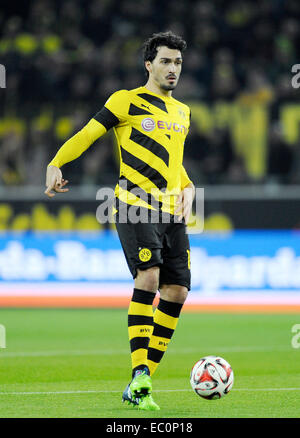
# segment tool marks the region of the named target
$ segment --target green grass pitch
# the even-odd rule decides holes
[[[1,309],[0,314],[0,323],[6,327],[7,349],[0,349],[0,418],[72,417],[135,418],[208,418],[212,417],[239,418],[252,417],[283,418],[300,417],[300,377],[299,368],[300,350],[292,347],[292,326],[300,322],[300,314],[278,315],[183,313],[167,352],[153,379],[153,396],[162,409],[156,412],[139,411],[121,402],[122,391],[130,379],[130,358],[127,334],[127,309]],[[190,387],[189,376],[192,365],[204,355],[221,355],[231,364],[235,375],[233,390],[222,399],[209,401],[198,397]]]

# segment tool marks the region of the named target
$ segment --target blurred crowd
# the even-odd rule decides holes
[[[78,130],[99,110],[111,93],[122,88],[130,89],[145,84],[141,51],[142,42],[155,32],[169,30],[184,37],[189,45],[184,57],[183,73],[173,97],[192,105],[192,125],[186,144],[185,165],[189,174],[197,184],[259,183],[272,182],[288,184],[300,183],[300,143],[299,139],[300,115],[299,91],[291,86],[291,67],[299,61],[300,33],[300,0],[198,0],[163,2],[159,0],[65,0],[34,0],[5,5],[0,12],[0,62],[7,68],[6,89],[0,89],[0,183],[4,185],[43,184],[46,165],[63,142]],[[92,147],[83,157],[65,166],[74,184],[113,184],[118,176],[118,156],[113,136],[109,133]]]

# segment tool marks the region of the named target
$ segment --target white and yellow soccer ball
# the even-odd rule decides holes
[[[206,356],[197,361],[191,370],[190,381],[192,388],[200,397],[211,400],[220,398],[227,394],[232,388],[234,380],[234,376],[233,371],[230,365],[226,360],[219,356]]]

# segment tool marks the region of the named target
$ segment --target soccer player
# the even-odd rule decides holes
[[[118,143],[120,158],[120,176],[115,191],[114,216],[117,230],[126,259],[134,280],[134,289],[128,311],[128,331],[131,351],[132,379],[124,391],[122,399],[144,410],[160,410],[152,396],[152,377],[164,354],[175,329],[190,287],[190,249],[186,227],[191,211],[195,190],[182,164],[185,139],[190,125],[190,108],[172,97],[172,92],[177,85],[182,67],[182,54],[186,47],[186,41],[171,32],[156,33],[144,43],[143,49],[145,70],[148,79],[145,85],[132,90],[120,90],[111,95],[101,110],[76,134],[63,144],[47,168],[45,195],[50,197],[68,190],[65,186],[69,182],[63,179],[60,166],[77,158],[97,139],[113,127]],[[160,294],[158,305],[153,314],[153,302],[158,289]]]

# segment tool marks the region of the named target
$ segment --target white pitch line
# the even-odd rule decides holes
[[[75,394],[84,394],[117,393],[121,393],[121,390],[78,390],[74,391],[48,391],[40,392],[42,391],[32,392],[0,392],[0,396],[7,395],[52,395]],[[299,391],[300,387],[296,387],[292,388],[236,388],[232,390],[233,392],[238,391],[262,391],[266,392],[273,391]],[[160,390],[156,390],[155,392],[160,392],[164,393],[171,392],[192,392],[192,389],[164,389]]]
[[[61,350],[57,351],[39,351],[17,352],[0,352],[0,358],[29,357],[38,357],[59,356],[65,355],[70,356],[95,355],[105,355],[124,354],[128,354],[129,350],[99,350]]]
[[[129,349],[117,350],[107,349],[109,350],[64,350],[42,351],[12,352],[0,350],[0,358],[29,357],[43,357],[60,356],[64,355],[69,356],[98,355],[112,355],[129,354]],[[281,345],[283,346],[276,346],[272,347],[268,346],[243,346],[221,347],[204,347],[200,350],[210,350],[219,353],[227,353],[234,352],[232,353],[276,351],[289,351],[293,349],[289,346]],[[177,349],[176,347],[169,350],[168,354],[180,354],[195,353],[199,352],[199,348],[191,348]]]

